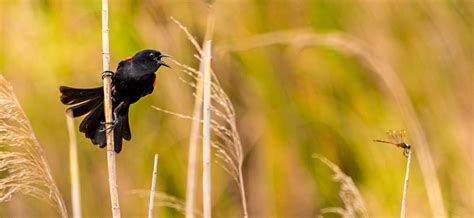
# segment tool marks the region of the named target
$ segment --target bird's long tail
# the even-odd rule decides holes
[[[87,138],[91,139],[92,143],[98,145],[102,148],[106,146],[106,140],[105,131],[101,131],[104,127],[104,125],[100,123],[105,121],[103,102],[103,87],[91,88],[74,88],[65,86],[61,86],[60,89],[61,95],[60,100],[64,105],[73,105],[66,110],[71,113],[73,117],[78,117],[87,114],[80,124],[79,128],[80,132],[83,132]],[[114,150],[118,153],[121,151],[122,143],[122,138],[129,140],[131,137],[128,119],[128,107],[126,113],[120,113],[117,118],[118,122],[114,129],[114,141],[115,146]]]
[[[60,86],[61,97],[60,98],[61,102],[66,105],[75,105],[68,108],[67,111],[72,113],[72,117],[78,117],[83,115],[93,110],[98,105],[103,103],[103,87],[91,88],[75,88],[64,86]]]
[[[105,137],[105,133],[99,131],[102,125],[101,123],[105,120],[104,116],[103,101],[103,87],[91,88],[76,88],[61,86],[60,89],[61,95],[60,99],[63,104],[70,105],[74,105],[67,109],[67,112],[71,113],[73,117],[78,117],[87,114],[80,124],[79,128],[80,132],[83,132],[87,138],[90,138],[93,144],[97,144],[101,147],[104,147],[106,144]]]

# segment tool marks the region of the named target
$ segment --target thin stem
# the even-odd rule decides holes
[[[120,218],[120,209],[118,195],[116,176],[116,169],[114,145],[114,140],[113,131],[106,131],[107,151],[108,174],[109,178],[109,185],[111,201],[112,211],[112,216],[115,218]],[[103,71],[110,71],[110,62],[109,39],[108,16],[108,0],[102,0],[102,45]],[[111,123],[112,119],[112,109],[111,88],[111,84],[112,80],[110,75],[103,77],[104,95],[104,107],[105,119],[106,123]]]
[[[203,93],[203,154],[203,212],[204,218],[211,218],[211,144],[210,139],[211,123],[210,96],[211,98],[210,87],[211,79],[210,72],[211,50],[211,40],[204,41],[203,50],[203,58],[204,68],[203,75],[204,73],[203,88],[204,86]]]
[[[405,218],[406,212],[406,199],[408,187],[409,175],[411,160],[411,150],[408,150],[407,155],[407,162],[406,173],[405,177],[403,195],[401,205],[401,213],[400,217],[403,218]]]
[[[196,181],[197,163],[198,141],[199,135],[198,135],[200,124],[202,108],[202,89],[203,84],[201,76],[197,75],[196,95],[194,105],[193,118],[190,136],[189,146],[188,161],[187,176],[186,199],[186,218],[194,218],[194,212],[195,191]],[[201,61],[200,70],[202,73],[204,66]]]
[[[246,196],[244,184],[243,177],[242,168],[240,164],[239,165],[239,185],[238,183],[240,190],[241,198],[243,209],[244,214],[244,218],[248,218],[248,213],[247,209]]]
[[[211,83],[212,85],[211,76],[211,43],[214,27],[215,20],[214,19],[214,10],[211,4],[209,7],[209,13],[207,23],[207,27],[205,37],[202,48],[201,61],[204,67],[202,72],[203,78],[203,146],[202,154],[203,156],[203,217],[206,218],[211,218]]]
[[[76,135],[74,129],[74,120],[71,113],[66,114],[67,124],[70,142],[69,143],[70,147],[69,151],[70,167],[71,191],[72,213],[74,218],[78,218],[82,217],[81,210],[80,182],[79,171],[78,161],[77,148],[77,144]]]
[[[154,159],[154,164],[152,177],[152,181],[150,193],[149,204],[148,214],[148,218],[152,218],[153,216],[154,198],[155,191],[156,187],[157,171],[158,159],[158,154],[155,154]]]

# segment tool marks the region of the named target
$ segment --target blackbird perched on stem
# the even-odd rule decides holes
[[[91,139],[92,143],[98,145],[102,148],[106,146],[106,131],[114,131],[114,149],[117,154],[122,150],[122,139],[131,140],[131,134],[128,115],[130,105],[136,102],[142,97],[152,93],[156,84],[156,77],[155,73],[161,66],[170,67],[160,59],[164,57],[172,57],[168,55],[152,49],[147,49],[137,53],[132,57],[124,60],[119,63],[116,71],[112,77],[112,87],[111,91],[113,110],[113,120],[111,127],[105,128],[105,122],[103,98],[104,98],[103,87],[89,88],[75,88],[64,86],[60,86],[61,95],[60,100],[64,105],[73,105],[66,110],[74,117],[78,117],[87,114],[80,124],[79,130],[84,133],[87,138]]]

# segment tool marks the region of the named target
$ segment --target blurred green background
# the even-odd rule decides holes
[[[213,67],[236,110],[238,126],[245,152],[244,173],[250,217],[315,217],[323,207],[340,207],[339,185],[331,180],[332,172],[311,154],[318,153],[334,162],[351,177],[363,196],[370,216],[398,216],[406,161],[398,148],[372,142],[373,139],[384,139],[386,130],[407,128],[397,104],[384,88],[383,82],[371,72],[358,58],[327,47],[297,47],[287,44],[232,50],[224,49],[257,35],[279,31],[304,30],[320,34],[343,33],[362,41],[394,71],[405,87],[419,123],[425,132],[443,196],[442,200],[448,215],[465,217],[474,215],[473,194],[473,100],[474,2],[470,0],[386,1],[363,0],[343,1],[218,0],[213,4],[216,15]],[[11,82],[45,152],[60,190],[70,210],[68,139],[63,105],[59,101],[59,85],[92,87],[101,85],[101,5],[99,0],[0,0],[0,72]],[[117,157],[118,180],[122,213],[126,217],[147,215],[147,199],[129,193],[135,189],[148,189],[150,185],[154,152],[160,155],[157,186],[158,190],[184,199],[190,122],[153,110],[152,105],[188,115],[192,114],[193,99],[192,90],[178,79],[184,74],[176,68],[159,70],[157,88],[154,93],[133,105],[131,111],[132,142],[125,142],[123,151]],[[172,55],[181,62],[197,68],[198,62],[193,56],[196,52],[180,29],[169,18],[174,17],[185,25],[200,43],[205,32],[208,5],[203,1],[149,0],[114,0],[109,3],[111,65],[114,70],[119,61],[144,48],[154,48]],[[98,149],[80,133],[78,137],[83,214],[87,216],[110,216],[105,149]],[[213,216],[218,217],[238,217],[242,214],[238,189],[230,178],[218,165],[213,164]],[[412,163],[407,212],[410,217],[432,215],[418,159],[415,154]],[[16,195],[11,201],[0,205],[1,216],[10,217],[55,215],[54,208],[34,198]],[[157,208],[160,216],[179,216],[174,209]]]

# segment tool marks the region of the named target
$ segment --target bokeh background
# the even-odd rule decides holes
[[[384,139],[386,130],[410,129],[409,123],[414,122],[422,128],[423,134],[408,132],[407,143],[417,136],[427,139],[426,153],[432,160],[442,195],[442,202],[449,216],[467,217],[474,215],[473,166],[473,100],[474,2],[470,0],[386,1],[364,0],[340,1],[218,0],[213,3],[216,17],[212,66],[234,105],[245,156],[243,169],[250,217],[314,217],[320,213],[321,208],[341,206],[338,183],[332,182],[332,171],[311,155],[317,152],[335,163],[354,181],[364,199],[370,216],[398,216],[406,161],[398,148],[372,142],[373,139]],[[70,211],[68,139],[63,105],[59,101],[58,86],[92,87],[101,85],[101,6],[99,0],[0,0],[0,72],[11,82],[44,150],[55,179]],[[130,115],[133,138],[131,142],[125,142],[123,151],[117,158],[118,181],[123,217],[146,216],[148,199],[130,193],[131,189],[149,189],[154,152],[160,155],[157,186],[159,191],[184,199],[190,121],[155,111],[151,105],[188,115],[192,114],[193,98],[191,89],[179,80],[184,74],[176,68],[159,70],[157,91],[132,106]],[[172,55],[181,62],[197,68],[198,62],[193,56],[196,52],[184,34],[169,17],[177,18],[201,42],[205,33],[208,5],[204,1],[160,0],[115,0],[109,2],[111,62],[114,69],[119,61],[144,48],[155,48]],[[83,214],[87,216],[110,216],[105,150],[95,147],[80,134],[78,138]],[[366,45],[363,50],[377,57],[383,68],[395,73],[397,81],[376,76],[364,59],[329,46],[303,46],[284,42],[270,45],[252,44],[252,39],[261,34],[280,32],[290,33],[297,37],[300,31],[321,34],[343,34]],[[242,214],[238,189],[228,175],[217,165],[213,165],[213,214],[217,217],[237,217]],[[431,207],[415,143],[408,197],[408,216],[435,216]],[[52,206],[27,196],[15,195],[11,201],[0,205],[2,217],[37,216],[51,216],[56,214]],[[409,101],[400,103],[386,88],[392,82],[406,92]],[[173,209],[157,208],[159,216],[182,216]],[[416,117],[407,118],[401,108],[412,107]]]

